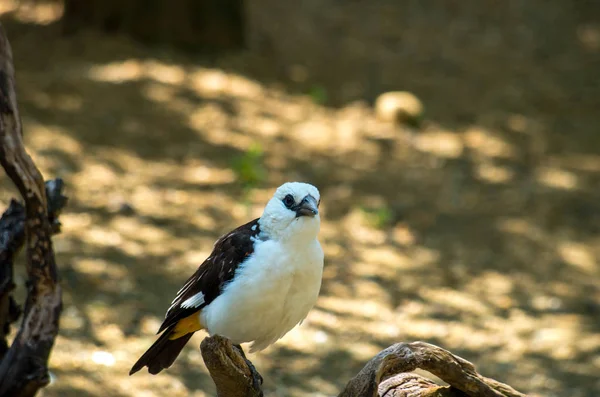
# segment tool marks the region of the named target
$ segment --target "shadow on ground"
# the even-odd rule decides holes
[[[304,324],[266,352],[252,358],[265,377],[269,396],[333,395],[379,350],[397,341],[427,340],[473,361],[482,373],[536,396],[597,396],[600,347],[600,152],[597,81],[574,83],[573,76],[593,76],[591,60],[595,55],[566,42],[563,52],[545,54],[546,60],[509,76],[526,94],[509,101],[495,101],[443,90],[425,101],[429,116],[421,132],[377,122],[368,106],[356,102],[333,108],[316,105],[311,97],[287,92],[284,85],[254,79],[262,61],[246,53],[209,61],[165,49],[145,48],[122,37],[100,37],[92,33],[61,38],[56,25],[27,23],[8,12],[1,17],[13,46],[21,110],[28,147],[47,179],[60,175],[67,182],[71,199],[56,246],[65,292],[65,310],[51,365],[55,380],[44,396],[213,396],[214,390],[197,348],[203,335],[196,335],[175,366],[159,376],[126,376],[131,365],[148,346],[175,291],[209,252],[216,237],[236,225],[258,215],[275,186],[287,180],[308,180],[321,188],[324,218],[321,238],[327,257],[323,290],[317,306]],[[248,193],[234,164],[257,145],[264,151],[265,178]],[[468,88],[494,88],[499,75],[489,73],[471,81],[467,75],[460,81]],[[414,66],[414,82],[429,78],[426,64]],[[5,204],[14,191],[5,188],[1,196]],[[457,109],[478,109],[469,116],[448,108]],[[478,61],[465,51],[465,65]],[[440,87],[449,84],[439,73]]]

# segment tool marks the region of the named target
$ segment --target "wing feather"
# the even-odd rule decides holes
[[[159,329],[158,334],[180,320],[199,311],[220,295],[224,286],[234,277],[236,269],[241,265],[254,250],[254,242],[260,231],[258,218],[239,227],[218,239],[210,256],[203,262],[192,276],[186,281],[173,300]]]

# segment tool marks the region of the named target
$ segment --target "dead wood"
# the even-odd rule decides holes
[[[414,373],[400,373],[389,378],[380,383],[378,387],[378,395],[381,397],[464,397],[465,394],[450,386],[441,386],[432,381]]]
[[[409,372],[419,369],[425,370],[435,375],[463,394],[457,394],[472,397],[526,397],[509,386],[484,377],[477,373],[473,364],[437,346],[422,342],[394,344],[381,352],[368,362],[365,366],[354,378],[349,381],[344,390],[340,393],[338,397],[374,397],[378,395],[378,387],[382,381],[396,374]],[[395,396],[412,395],[410,394],[391,394]],[[429,394],[411,394],[417,396],[424,396]],[[423,387],[424,391],[430,392],[428,387]],[[404,387],[409,385],[403,382]]]
[[[522,397],[526,396],[505,384],[479,375],[471,363],[437,346],[422,342],[395,344],[382,351],[367,363],[357,375],[350,380],[338,397]],[[217,336],[204,338],[201,347],[202,354],[206,365],[216,385],[218,397],[254,397],[263,395],[261,388],[262,378],[240,350],[236,349],[227,339]],[[446,386],[438,385],[432,381],[412,372],[417,369],[427,370],[449,384]]]
[[[2,232],[14,231],[14,235],[2,233],[3,250],[0,256],[3,260],[0,264],[0,295],[2,299],[0,307],[0,321],[3,333],[10,322],[16,320],[19,311],[14,301],[9,295],[14,286],[12,279],[12,262],[23,243],[23,234],[26,239],[27,297],[24,307],[21,326],[10,348],[4,352],[0,366],[0,397],[25,397],[34,396],[38,390],[49,383],[47,363],[58,329],[59,316],[62,308],[61,295],[51,236],[57,226],[55,217],[66,201],[60,193],[63,184],[59,181],[49,185],[51,191],[58,191],[57,201],[50,201],[51,205],[59,205],[55,209],[51,209],[49,217],[46,189],[42,176],[23,146],[21,122],[16,99],[15,78],[11,47],[2,26],[0,24],[0,163],[21,194],[25,204],[24,217],[20,219],[18,204],[13,201],[3,218],[9,227]]]
[[[212,336],[204,339],[201,344],[201,351],[204,361],[217,388],[217,395],[220,397],[259,397],[263,396],[263,392],[261,388],[262,378],[250,361],[247,360],[242,350],[234,347],[228,339],[218,336]]]
[[[7,338],[10,331],[10,325],[17,321],[22,311],[13,298],[11,294],[15,287],[13,279],[13,265],[16,257],[25,243],[25,206],[16,200],[11,200],[9,206],[0,219],[0,362],[8,350],[9,344]],[[60,232],[60,223],[58,219],[60,212],[66,204],[67,198],[62,194],[64,185],[61,179],[46,181],[46,194],[48,201],[48,216],[53,235]]]

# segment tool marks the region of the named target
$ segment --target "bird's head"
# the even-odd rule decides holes
[[[312,185],[306,183],[296,182],[289,182],[280,186],[267,204],[259,221],[261,229],[269,238],[283,241],[286,240],[307,241],[316,238],[320,227],[319,205],[320,201],[320,195],[318,189]]]

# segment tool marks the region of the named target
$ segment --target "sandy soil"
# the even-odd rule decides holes
[[[317,105],[313,96],[287,92],[285,86],[250,78],[263,61],[247,53],[210,60],[163,49],[148,49],[126,39],[87,35],[65,38],[41,14],[28,19],[11,12],[2,16],[14,49],[21,109],[28,149],[47,178],[62,177],[67,183],[71,204],[62,217],[63,233],[55,238],[65,301],[60,333],[50,361],[53,381],[42,396],[213,396],[214,390],[197,348],[204,334],[197,334],[171,369],[155,377],[142,373],[128,378],[128,369],[149,344],[175,291],[208,253],[214,240],[232,227],[260,214],[262,205],[277,185],[288,180],[309,180],[321,189],[324,222],[321,237],[327,257],[322,295],[306,322],[264,353],[250,357],[264,376],[269,396],[332,396],[378,351],[397,341],[426,340],[473,361],[481,372],[535,396],[595,397],[600,394],[600,123],[594,85],[572,83],[568,76],[592,75],[579,50],[573,50],[570,66],[541,75],[536,89],[512,102],[485,107],[485,99],[440,92],[437,100],[424,103],[428,118],[420,131],[377,122],[370,107],[357,102],[334,108]],[[475,122],[464,123],[462,114],[451,109],[479,109]],[[2,175],[1,205],[16,193]],[[244,189],[249,172],[257,175],[256,188]],[[530,73],[513,83],[529,88]],[[489,84],[479,76],[473,84]],[[251,154],[261,148],[262,157]]]

